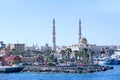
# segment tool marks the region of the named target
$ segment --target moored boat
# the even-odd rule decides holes
[[[116,49],[118,50],[115,50],[114,54],[111,55],[110,60],[109,58],[106,62],[107,65],[119,65],[120,63],[120,49]]]
[[[23,70],[23,67],[21,66],[17,66],[13,65],[15,66],[0,66],[0,73],[8,73],[19,72]]]
[[[96,59],[95,62],[96,64],[101,65],[106,65],[106,64],[109,59],[109,57],[100,57]]]
[[[101,64],[102,62],[102,65],[120,65],[120,49],[116,49],[118,50],[115,50],[114,54],[113,54],[108,58],[100,59],[98,60],[98,64]]]

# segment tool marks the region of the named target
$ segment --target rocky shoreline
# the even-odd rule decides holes
[[[46,72],[50,73],[48,72],[57,73],[90,73],[104,71],[113,69],[113,67],[107,66],[94,65],[91,65],[87,66],[81,66],[77,67],[63,66],[55,66],[51,67],[37,66],[25,66],[23,70],[23,72]]]

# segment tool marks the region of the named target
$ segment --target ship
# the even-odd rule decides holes
[[[110,59],[106,61],[107,63],[105,64],[112,65],[119,65],[120,63],[120,49],[116,49],[118,50],[115,50],[114,54],[111,55]]]
[[[9,73],[20,72],[24,69],[23,68],[22,66],[12,65],[14,66],[0,66],[0,73]]]
[[[101,57],[103,58],[98,58],[97,60],[97,64],[101,65],[105,65],[108,64],[108,60],[111,58],[108,57]]]
[[[100,58],[97,60],[99,65],[120,65],[120,49],[116,49],[118,50],[115,50],[114,55],[113,53],[110,57],[106,57]]]

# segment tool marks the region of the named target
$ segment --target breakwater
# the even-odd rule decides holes
[[[23,70],[23,72],[48,72],[61,73],[88,73],[97,72],[109,70],[114,68],[112,67],[107,66],[93,65],[89,65],[87,66],[80,66],[76,67],[62,66],[56,66],[50,67],[36,66],[25,66]]]

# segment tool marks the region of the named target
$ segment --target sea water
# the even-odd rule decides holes
[[[115,65],[117,66],[113,66],[114,68],[115,69],[101,72],[87,73],[82,74],[76,73],[43,73],[31,72],[27,72],[13,73],[0,73],[0,80],[120,80],[120,65]]]

